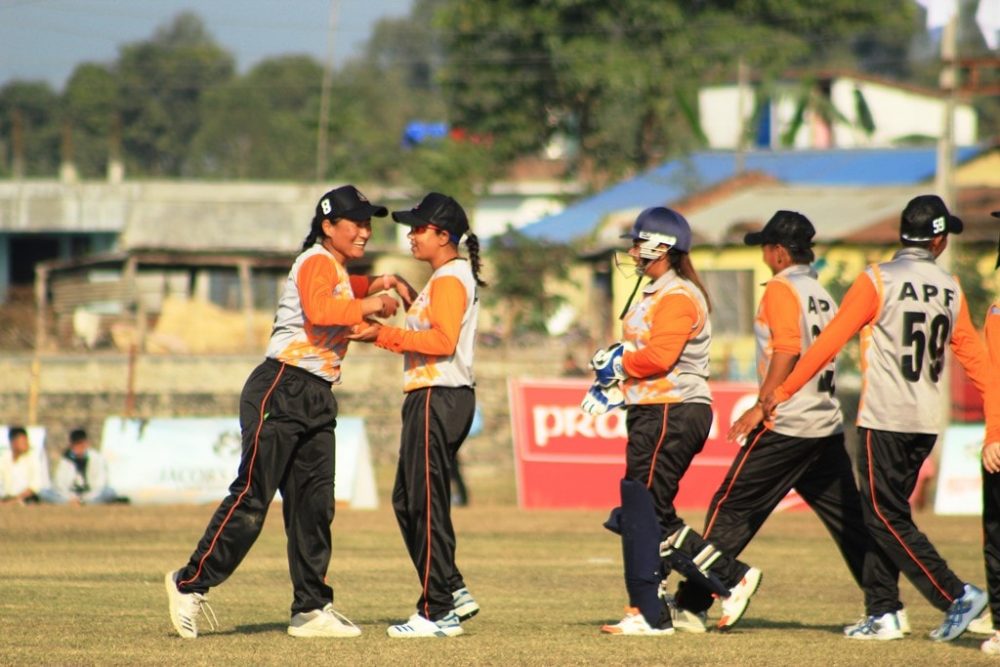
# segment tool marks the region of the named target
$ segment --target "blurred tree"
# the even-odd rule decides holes
[[[645,167],[697,145],[700,135],[694,110],[697,87],[710,80],[733,80],[740,58],[763,77],[795,66],[858,64],[855,49],[872,52],[876,41],[897,48],[918,28],[911,0],[888,0],[874,4],[863,0],[832,0],[818,4],[809,0],[660,0],[620,0],[612,4],[595,0],[484,0],[476,3],[448,0],[437,15],[445,37],[444,85],[449,97],[454,122],[474,132],[494,136],[499,153],[507,159],[540,151],[558,132],[577,138],[582,174],[619,173]]]
[[[156,176],[185,176],[192,141],[201,123],[200,102],[205,93],[231,81],[234,74],[234,58],[217,45],[198,16],[187,12],[178,15],[167,25],[158,29],[150,40],[130,44],[122,48],[117,64],[120,92],[124,147],[128,166],[137,173]]]
[[[4,140],[3,155],[0,159],[0,174],[8,175],[12,173],[14,158],[14,123],[20,124],[21,157],[25,176],[53,175],[59,162],[60,129],[58,119],[59,97],[46,82],[14,81],[0,88],[0,135]]]
[[[116,76],[108,66],[91,63],[85,63],[76,67],[67,84],[62,96],[62,116],[69,123],[73,133],[74,151],[74,161],[81,177],[93,178],[105,175],[108,159],[110,137],[118,110],[119,101],[118,94],[119,90]]]
[[[564,299],[546,289],[546,281],[562,279],[567,276],[567,268],[575,254],[568,246],[536,240],[509,226],[504,233],[492,238],[485,254],[491,268],[489,279],[490,289],[484,291],[484,299],[487,305],[499,307],[505,321],[503,335],[508,338],[519,333],[530,332],[546,333],[545,320],[555,312]]]
[[[199,112],[202,122],[192,142],[189,170],[192,174],[225,178],[310,180],[313,176],[316,127],[322,66],[310,56],[285,56],[263,60],[243,77],[207,91],[201,96]]]

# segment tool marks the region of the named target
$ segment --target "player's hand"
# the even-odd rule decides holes
[[[624,404],[624,395],[617,383],[607,386],[603,386],[596,381],[590,388],[581,403],[581,409],[585,412],[592,415],[600,415],[606,413],[613,408],[620,407]]]
[[[374,320],[367,319],[361,324],[355,325],[352,329],[352,333],[347,336],[348,340],[363,342],[375,342],[382,327],[382,324]]]
[[[381,306],[380,310],[376,311],[375,315],[382,318],[387,318],[393,316],[397,310],[399,305],[395,298],[385,293],[377,294],[377,298],[381,301]]]
[[[606,387],[610,386],[626,378],[622,363],[622,355],[628,348],[622,342],[617,342],[605,348],[600,349],[595,352],[588,365],[594,371],[597,383]]]
[[[750,432],[760,424],[764,419],[764,413],[759,401],[746,411],[732,424],[727,436],[727,440],[731,442],[739,442],[742,446]]]
[[[994,474],[1000,472],[1000,441],[994,441],[983,446],[982,453],[982,463],[987,472]]]
[[[771,392],[760,399],[760,405],[765,419],[773,419],[775,414],[778,403],[773,392]]]
[[[403,306],[408,309],[415,299],[417,295],[416,291],[407,281],[397,274],[383,274],[380,281],[382,289],[387,290],[392,289],[398,294],[402,301]]]

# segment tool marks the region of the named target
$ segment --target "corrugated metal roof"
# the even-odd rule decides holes
[[[561,212],[524,227],[521,231],[532,237],[559,242],[567,242],[584,237],[596,230],[600,222],[608,215],[625,210],[640,210],[648,206],[667,204],[731,178],[736,174],[737,153],[726,152],[698,152],[688,157],[671,161],[569,206]],[[789,184],[857,186],[906,186],[926,182],[934,177],[936,170],[936,149],[932,147],[886,149],[846,149],[750,152],[744,155],[744,169],[763,172]],[[963,147],[956,151],[957,162],[963,162],[985,151],[979,147]]]

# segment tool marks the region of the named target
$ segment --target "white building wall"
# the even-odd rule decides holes
[[[849,121],[850,125],[835,120],[832,129],[833,146],[843,148],[869,147],[880,148],[896,146],[905,137],[920,136],[937,138],[943,132],[945,101],[941,98],[886,84],[845,77],[834,80],[831,90],[831,100],[836,109]],[[741,123],[739,109],[739,89],[736,85],[707,87],[699,91],[700,123],[712,149],[733,149],[737,147]],[[772,148],[781,147],[781,138],[794,118],[802,88],[796,84],[787,84],[778,87],[772,98],[771,117]],[[975,111],[969,104],[958,103],[955,110],[954,127],[955,142],[959,145],[972,145],[978,141],[978,122]],[[807,111],[793,144],[793,148],[804,149],[821,147],[816,143],[822,135],[818,119]],[[858,126],[854,94],[855,86],[862,92],[875,124],[875,130],[870,137]],[[755,102],[744,93],[743,119],[751,119]]]

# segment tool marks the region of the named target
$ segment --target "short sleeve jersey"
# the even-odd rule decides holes
[[[668,295],[681,295],[691,300],[697,313],[697,321],[693,324],[685,344],[676,362],[668,370],[641,378],[627,377],[622,383],[626,404],[655,404],[689,402],[711,404],[711,393],[707,382],[709,375],[709,350],[711,339],[711,325],[708,315],[708,305],[700,289],[693,283],[681,277],[674,270],[670,270],[645,288],[641,299],[630,307],[623,321],[623,338],[640,350],[648,345],[652,334],[652,324],[658,303]]]
[[[469,261],[463,258],[456,258],[437,268],[406,313],[405,329],[411,331],[426,331],[432,326],[429,316],[431,291],[435,281],[451,277],[458,279],[465,291],[465,307],[463,312],[445,314],[462,320],[457,344],[453,353],[449,355],[432,355],[411,351],[404,351],[404,392],[431,386],[444,386],[449,387],[474,386],[473,360],[479,308],[476,282]]]
[[[311,322],[304,311],[300,289],[300,272],[304,263],[317,256],[319,261],[328,261],[335,277],[332,288],[332,299],[350,301],[355,299],[347,270],[320,244],[316,244],[296,258],[282,289],[268,346],[266,356],[310,372],[334,384],[340,384],[340,365],[347,352],[349,341],[347,337],[351,332],[351,325],[360,323],[360,317],[354,322],[332,325],[321,325]]]
[[[935,263],[932,253],[922,248],[905,248],[896,252],[890,261],[869,266],[865,271],[876,289],[878,310],[873,320],[861,329],[862,388],[858,413],[858,426],[896,432],[937,434],[940,429],[940,381],[945,369],[945,354],[951,340],[963,296],[959,283]]]
[[[775,349],[774,330],[782,328],[797,327],[800,341],[799,349],[786,351],[800,355],[807,349],[836,313],[836,303],[826,290],[818,283],[815,272],[809,266],[798,264],[786,268],[768,281],[754,324],[757,349],[757,369],[759,382],[763,382]],[[831,363],[787,401],[778,406],[773,422],[768,424],[771,429],[783,435],[807,438],[825,437],[843,430],[840,404],[834,395],[835,379],[835,362]],[[779,321],[771,321],[769,315]]]

